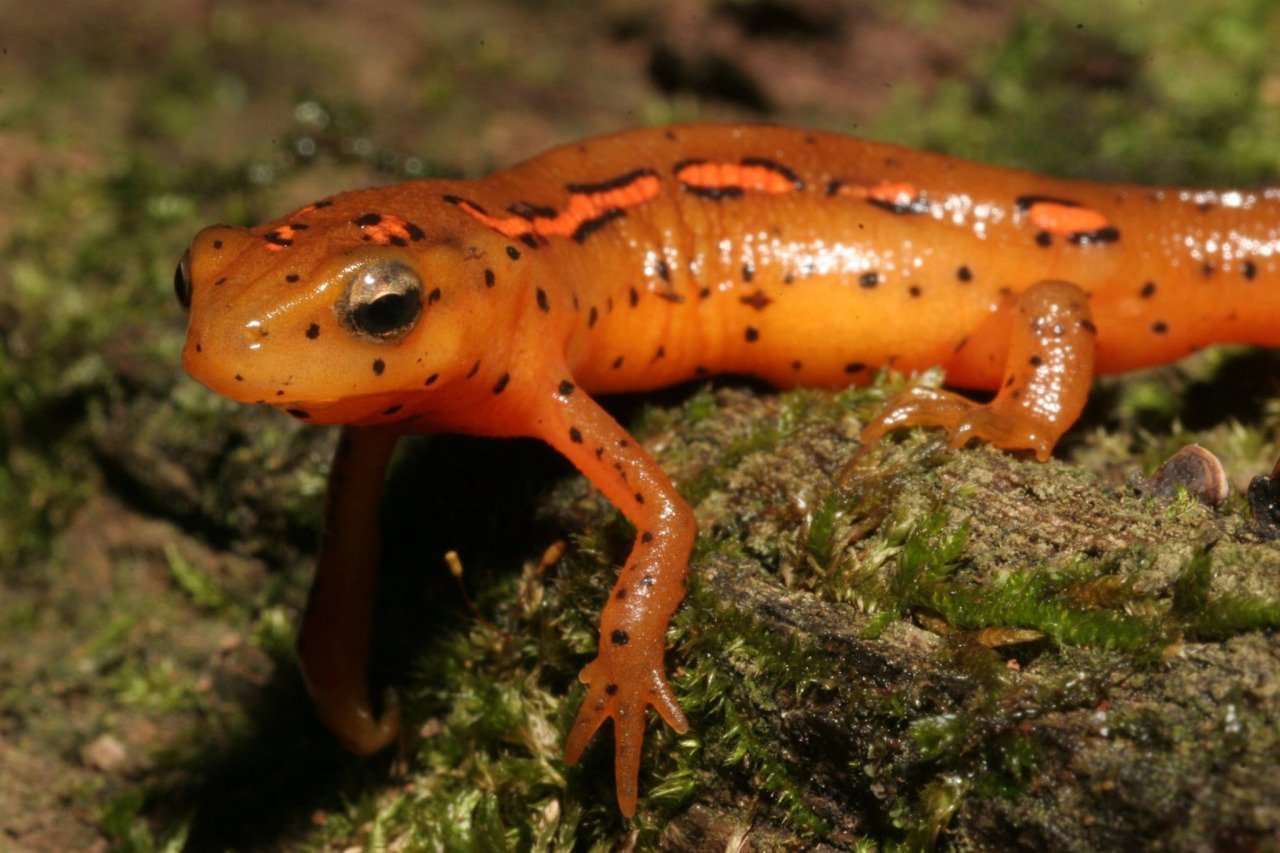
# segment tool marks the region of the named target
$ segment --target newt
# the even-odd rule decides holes
[[[565,760],[574,764],[604,720],[614,724],[616,797],[624,815],[634,815],[647,707],[681,733],[689,726],[664,672],[665,632],[684,592],[695,517],[660,466],[594,399],[597,394],[641,391],[723,372],[756,376],[776,385],[836,388],[866,382],[879,366],[909,372],[941,364],[950,386],[996,393],[984,404],[946,390],[908,388],[864,427],[863,445],[907,424],[943,427],[954,447],[976,439],[1045,459],[1082,410],[1093,376],[1167,362],[1219,341],[1280,345],[1280,188],[1253,190],[1157,188],[1063,180],[830,133],[757,125],[690,125],[633,130],[566,145],[478,180],[424,180],[336,194],[255,228],[212,226],[199,232],[177,270],[174,289],[190,316],[183,365],[202,384],[239,402],[269,404],[307,423],[344,425],[330,476],[326,534],[299,639],[300,666],[321,718],[353,751],[370,754],[393,742],[400,722],[393,693],[376,712],[366,673],[378,553],[377,505],[387,464],[398,435],[441,431],[540,438],[564,455],[636,526],[636,539],[601,614],[598,652],[580,673],[587,693],[567,738]]]

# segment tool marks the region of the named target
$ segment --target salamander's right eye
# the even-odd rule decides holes
[[[175,271],[174,280],[174,288],[177,299],[184,309],[190,309],[192,293],[190,271],[190,250],[187,249]]]
[[[356,270],[348,280],[345,292],[335,307],[338,319],[342,326],[358,337],[377,343],[391,343],[399,340],[411,331],[422,311],[422,281],[414,269],[403,263],[392,261],[369,265]]]

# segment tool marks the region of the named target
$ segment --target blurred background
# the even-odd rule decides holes
[[[491,802],[384,761],[361,764],[341,755],[316,728],[292,671],[291,635],[313,560],[330,435],[218,400],[183,375],[179,361],[185,319],[172,294],[173,269],[192,233],[213,221],[250,225],[339,190],[424,177],[476,177],[560,143],[633,125],[699,120],[769,121],[842,131],[1065,176],[1142,182],[1257,185],[1280,174],[1280,4],[1263,0],[1198,0],[1178,3],[967,0],[657,0],[467,0],[216,2],[212,0],[45,0],[35,7],[0,6],[0,849],[153,849],[370,845],[411,832],[414,812],[467,827],[495,826]],[[470,566],[501,562],[483,543],[527,529],[519,486],[559,474],[557,462],[523,448],[472,454],[464,442],[457,462],[430,465],[429,483],[459,485],[442,511],[491,518],[470,535]],[[545,844],[567,843],[586,826],[544,811]],[[618,829],[605,793],[593,833],[605,839]],[[438,550],[419,560],[445,588]],[[421,486],[391,516],[417,516]],[[400,615],[409,634],[420,613]]]

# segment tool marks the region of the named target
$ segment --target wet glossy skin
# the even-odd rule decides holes
[[[1280,191],[1181,191],[1062,181],[830,134],[761,126],[684,126],[633,131],[569,145],[478,181],[423,181],[338,195],[254,229],[211,227],[197,235],[175,283],[192,310],[184,365],[202,383],[239,401],[269,403],[309,422],[346,424],[331,483],[330,530],[301,639],[303,667],[323,717],[353,748],[371,752],[394,737],[394,720],[372,712],[364,669],[377,539],[368,511],[396,434],[434,430],[540,437],[561,451],[637,525],[637,542],[602,613],[600,653],[581,675],[589,690],[567,744],[571,763],[603,720],[614,719],[619,805],[633,814],[646,705],[682,732],[687,724],[664,678],[665,626],[683,594],[693,517],[660,468],[589,396],[595,393],[647,389],[718,372],[750,373],[778,384],[838,387],[863,381],[884,364],[906,371],[941,364],[956,386],[998,391],[988,406],[942,391],[908,390],[867,426],[864,440],[909,423],[944,426],[957,446],[975,437],[1045,458],[1081,411],[1093,375],[1168,361],[1216,341],[1280,344]]]

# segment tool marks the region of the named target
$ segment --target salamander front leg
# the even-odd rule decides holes
[[[661,469],[626,431],[583,392],[566,380],[554,396],[555,411],[543,424],[542,437],[567,457],[638,528],[636,541],[601,614],[598,654],[581,672],[579,678],[587,687],[587,694],[566,742],[566,762],[576,763],[591,737],[607,718],[613,720],[615,741],[615,779],[619,808],[629,818],[636,811],[639,767],[647,706],[653,706],[676,731],[684,733],[689,725],[666,679],[664,663],[665,635],[672,614],[684,596],[688,559],[696,535],[694,516]]]
[[[1077,285],[1059,281],[1041,281],[1018,296],[1010,329],[1003,381],[995,398],[983,405],[953,393],[929,388],[911,387],[888,402],[882,411],[864,428],[861,437],[864,448],[891,430],[912,425],[940,426],[947,430],[949,446],[960,447],[977,438],[1006,450],[1031,449],[1042,462],[1049,457],[1057,441],[1077,419],[1086,402],[1093,375],[1096,330],[1092,322],[1087,296]]]
[[[346,427],[342,432],[330,473],[325,519],[325,536],[298,641],[298,651],[303,678],[322,721],[352,753],[373,754],[394,742],[399,730],[399,703],[390,687],[384,693],[381,719],[376,715],[370,700],[367,671],[372,632],[372,615],[380,547],[378,519],[384,476],[398,436],[383,430]]]

